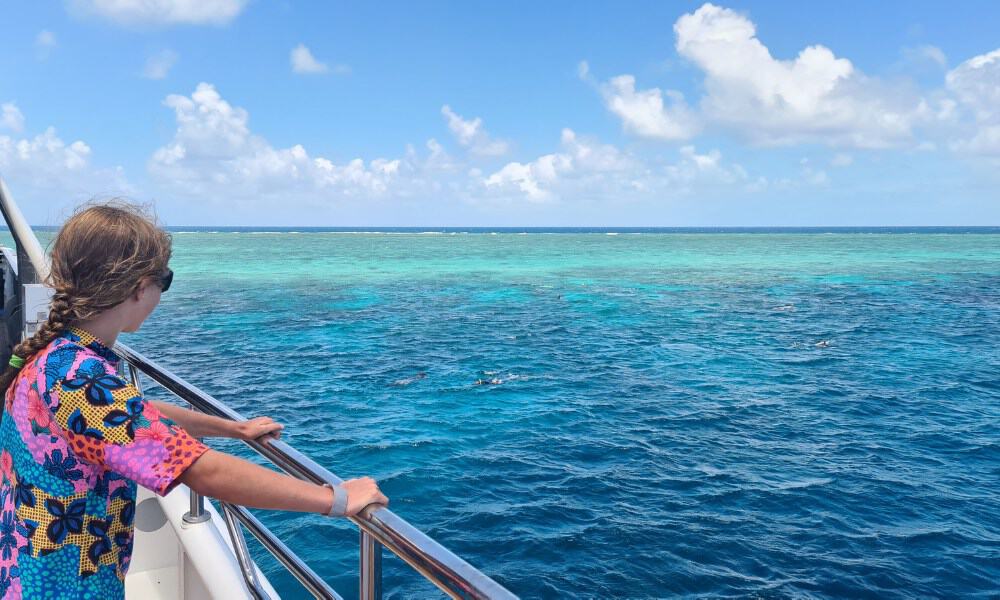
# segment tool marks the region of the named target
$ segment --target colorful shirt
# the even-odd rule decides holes
[[[117,375],[118,356],[93,335],[72,327],[29,360],[23,367],[7,391],[0,428],[0,598],[91,598],[97,600],[124,598],[124,581],[132,551],[137,483],[163,496],[176,485],[178,476],[208,449],[147,402],[136,388]]]

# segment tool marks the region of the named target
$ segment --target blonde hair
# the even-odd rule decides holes
[[[14,347],[13,354],[23,358],[26,363],[74,323],[89,319],[125,301],[138,287],[144,277],[159,277],[164,273],[171,255],[171,239],[169,234],[155,224],[155,217],[144,207],[118,199],[82,205],[64,224],[51,244],[51,267],[45,283],[54,290],[47,319],[30,338],[25,339]],[[0,394],[5,394],[19,369],[8,367],[0,377]]]

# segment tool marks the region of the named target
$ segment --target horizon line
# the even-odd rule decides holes
[[[627,230],[670,229],[674,230],[693,229],[928,229],[932,228],[945,229],[1000,229],[1000,224],[992,225],[621,225],[507,225],[503,226],[487,225],[238,225],[234,224],[224,225],[217,224],[213,225],[173,225],[167,224],[161,226],[168,229],[191,228],[201,229],[212,228],[295,229],[349,229],[356,230],[369,229],[373,230],[386,229],[434,230],[447,229],[495,229],[499,230],[514,229],[616,229]],[[58,228],[62,225],[39,225],[31,224],[30,228],[47,229]],[[9,226],[0,224],[0,230],[9,230]]]

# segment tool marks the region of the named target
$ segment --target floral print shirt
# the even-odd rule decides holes
[[[176,486],[178,476],[208,449],[143,399],[138,390],[116,374],[119,357],[95,336],[72,327],[25,363],[6,393],[0,431],[0,598],[92,599],[97,600],[124,598],[124,581],[132,551],[137,483],[163,496]]]

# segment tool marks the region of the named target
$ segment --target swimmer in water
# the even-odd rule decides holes
[[[420,380],[426,378],[427,374],[426,372],[419,372],[412,377],[397,380],[392,383],[393,386],[400,386],[398,387],[406,386]]]

